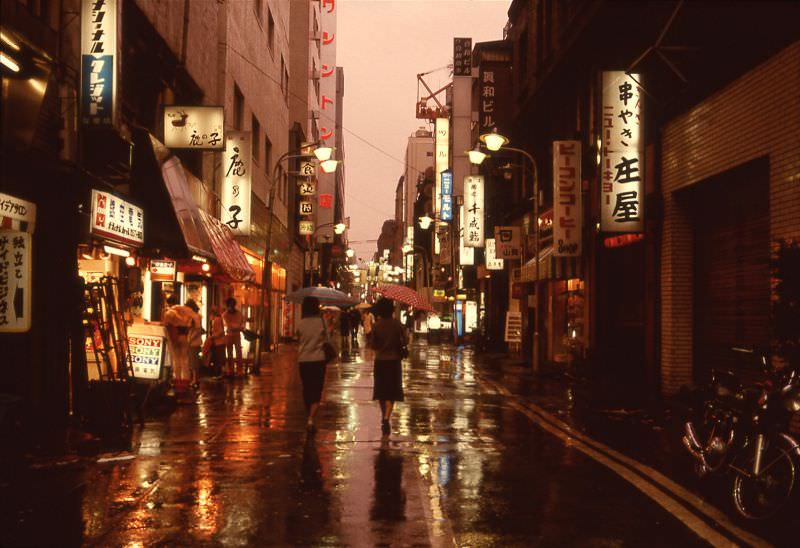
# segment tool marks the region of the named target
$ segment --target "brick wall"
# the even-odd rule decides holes
[[[672,395],[692,378],[692,231],[688,216],[674,197],[674,192],[754,159],[765,156],[769,157],[770,219],[770,239],[800,237],[800,91],[800,42],[796,42],[689,111],[666,124],[663,130],[661,176],[664,204],[663,236],[661,254],[661,369],[662,393]]]

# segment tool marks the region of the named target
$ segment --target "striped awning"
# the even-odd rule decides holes
[[[202,222],[207,233],[216,258],[225,272],[233,281],[242,282],[248,282],[255,280],[255,274],[239,245],[234,238],[231,230],[218,219],[199,209]]]
[[[552,279],[561,279],[561,280],[581,277],[581,257],[553,257],[553,247],[549,246],[542,249],[539,255],[539,280]],[[531,259],[520,268],[520,282],[536,282],[536,266],[535,259]]]

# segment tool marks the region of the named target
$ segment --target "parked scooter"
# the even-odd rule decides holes
[[[772,371],[767,365],[766,355],[759,354],[762,367],[767,371],[769,381],[746,389],[732,372],[713,372],[701,423],[686,422],[683,444],[695,460],[695,471],[699,477],[732,473],[731,497],[737,512],[746,519],[764,519],[775,515],[788,503],[797,487],[800,470],[800,445],[787,433],[791,415],[800,411],[800,373],[795,363],[779,371]],[[754,354],[752,350],[734,349]]]

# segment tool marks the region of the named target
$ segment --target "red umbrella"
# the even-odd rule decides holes
[[[434,308],[426,299],[413,289],[405,286],[392,284],[381,284],[372,289],[385,297],[410,306],[419,310],[433,312]]]

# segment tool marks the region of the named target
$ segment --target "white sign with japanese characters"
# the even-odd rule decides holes
[[[503,270],[504,266],[504,260],[501,258],[498,259],[496,255],[496,240],[493,238],[486,238],[485,243],[485,261],[487,270]]]
[[[642,129],[642,95],[640,91],[641,76],[637,74],[627,74],[622,71],[603,72],[601,156],[601,230],[605,232],[643,232],[644,164]]]
[[[477,248],[484,247],[484,180],[483,176],[465,176],[464,181],[464,245],[468,247]]]
[[[252,149],[252,132],[229,131],[226,137],[226,149],[223,164],[223,180],[221,196],[221,205],[220,220],[231,229],[234,234],[249,235],[251,228]]]
[[[29,233],[13,230],[0,230],[0,332],[16,333],[29,331],[31,326],[32,266],[32,238]]]
[[[442,172],[448,169],[449,165],[449,118],[437,118],[435,122],[435,175],[436,179],[434,187],[434,212],[437,217],[441,209],[441,192],[442,182],[441,178]]]
[[[211,106],[172,106],[164,106],[164,142],[167,147],[172,148],[223,150],[225,146],[224,121],[224,112],[223,107]]]
[[[474,247],[467,247],[465,244],[465,207],[460,205],[459,214],[459,263],[463,266],[469,266],[474,265]]]
[[[93,188],[91,198],[90,233],[112,240],[136,247],[141,247],[144,242],[144,213],[142,209],[110,193]]]
[[[33,234],[36,216],[36,205],[32,202],[26,201],[4,193],[0,193],[0,227],[7,228],[18,229]]]
[[[581,166],[581,141],[553,141],[553,194],[554,198],[553,211],[553,256],[569,257],[581,255],[582,223]]]

